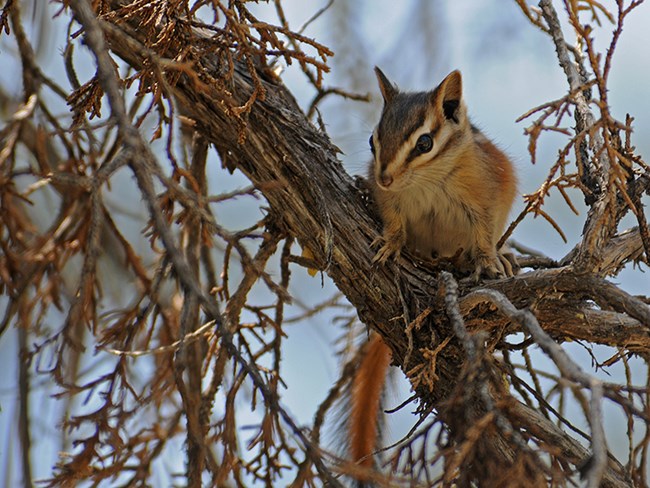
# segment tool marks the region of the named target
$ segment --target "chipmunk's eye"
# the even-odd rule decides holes
[[[375,148],[374,144],[373,135],[371,135],[369,139],[369,144],[371,152],[374,156],[375,152]]]
[[[416,150],[422,154],[431,151],[433,144],[433,140],[430,134],[422,134],[418,139],[416,143]]]

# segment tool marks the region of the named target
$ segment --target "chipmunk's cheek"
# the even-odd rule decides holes
[[[405,189],[405,188],[409,186],[412,180],[413,174],[412,170],[407,168],[403,171],[393,176],[394,181],[391,187],[392,191],[401,191]]]

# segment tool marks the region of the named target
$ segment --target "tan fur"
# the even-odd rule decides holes
[[[352,387],[350,423],[349,427],[350,435],[350,453],[353,461],[359,461],[361,466],[372,468],[373,464],[372,454],[377,448],[378,435],[377,426],[380,404],[380,400],[391,356],[390,350],[378,335],[374,334],[371,339],[366,352],[355,374]]]
[[[462,80],[459,71],[454,71],[434,90],[426,94],[402,94],[394,87],[382,86],[388,79],[378,76],[382,93],[390,93],[391,97],[385,98],[383,117],[391,117],[390,125],[382,126],[382,120],[374,133],[375,157],[370,168],[371,186],[384,223],[384,231],[375,260],[381,262],[398,255],[404,245],[423,257],[454,257],[462,249],[460,265],[474,271],[475,277],[485,274],[491,277],[512,274],[511,266],[497,252],[496,245],[503,232],[516,192],[516,179],[513,167],[507,156],[470,124],[462,97]],[[434,141],[431,151],[412,157],[418,138],[424,134],[431,134]],[[409,135],[410,119],[425,121]],[[445,116],[445,103],[457,109],[449,116]],[[392,104],[402,103],[397,110]]]

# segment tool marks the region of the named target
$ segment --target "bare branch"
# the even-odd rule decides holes
[[[581,133],[590,134],[590,147],[598,162],[598,167],[589,171],[585,165],[583,169],[594,173],[599,187],[596,201],[590,210],[585,228],[583,241],[575,260],[576,267],[580,270],[591,270],[598,266],[602,260],[600,252],[615,228],[615,223],[610,216],[612,211],[610,207],[613,203],[611,193],[603,190],[608,187],[611,164],[608,154],[604,149],[604,141],[599,131],[594,130],[596,120],[583,93],[580,89],[582,84],[581,77],[575,64],[570,60],[557,14],[550,0],[540,0],[540,7],[554,42],[559,61],[567,77],[576,105],[576,113],[577,131]]]
[[[23,92],[0,88],[0,103],[6,114],[0,137],[0,302],[8,303],[0,324],[0,337],[19,331],[21,362],[15,382],[21,403],[22,468],[25,482],[48,467],[29,465],[37,446],[29,440],[44,431],[27,412],[39,387],[65,401],[60,439],[66,453],[52,471],[50,484],[150,484],[152,473],[184,471],[187,486],[276,486],[293,477],[293,486],[340,486],[355,477],[383,486],[510,485],[539,486],[579,484],[580,473],[590,486],[646,486],[650,454],[650,388],[640,377],[650,350],[650,299],[626,293],[611,277],[647,260],[650,236],[642,202],[650,187],[649,168],[633,146],[633,117],[617,122],[608,103],[608,76],[626,17],[641,1],[617,1],[612,8],[591,0],[563,1],[565,14],[578,42],[568,46],[553,2],[542,0],[540,10],[516,0],[528,20],[552,39],[568,81],[566,93],[525,113],[532,162],[549,131],[565,141],[538,190],[524,197],[525,207],[498,244],[530,213],[566,236],[547,200],[555,192],[577,216],[574,193],[581,191],[589,208],[583,240],[559,263],[523,244],[513,244],[522,272],[511,278],[478,283],[464,278],[451,261],[405,254],[384,266],[373,266],[371,244],[382,227],[363,178],[351,179],[342,166],[322,124],[317,130],[280,79],[275,60],[296,64],[315,96],[310,113],[324,97],[365,98],[323,83],[331,50],[288,25],[281,0],[275,0],[275,22],[260,19],[245,0],[55,1],[58,19],[69,22],[61,64],[65,88],[49,77],[27,33],[45,31],[33,20],[53,13],[37,1],[31,27],[16,2],[8,0],[0,12],[0,26],[18,49],[1,54],[23,69],[14,75]],[[369,365],[365,334],[379,335],[413,390],[397,409],[415,408],[414,428],[395,445],[370,447],[375,465],[351,461],[322,434],[341,426],[359,363]],[[342,371],[309,425],[302,425],[282,404],[287,370],[286,338],[293,329],[328,316],[343,331],[336,347]],[[608,450],[603,424],[603,400],[627,426],[628,449],[625,469]],[[296,264],[321,273],[314,283],[338,288],[315,300],[294,298]],[[574,345],[584,350],[595,372],[566,354]],[[615,234],[627,211],[637,220],[635,229]],[[616,365],[622,376],[609,382],[596,375]],[[584,412],[590,432],[581,431],[572,412]],[[97,65],[96,74],[80,67],[88,63],[83,41]],[[601,21],[614,27],[603,46]],[[337,3],[328,1],[305,26]],[[178,442],[184,442],[183,458],[177,460]],[[250,183],[239,187],[242,174]]]
[[[465,300],[471,302],[488,301],[496,306],[503,313],[520,324],[533,339],[554,362],[564,377],[572,380],[591,390],[591,399],[589,411],[589,421],[592,433],[591,441],[592,451],[592,460],[587,471],[587,478],[591,487],[599,486],[607,465],[607,452],[603,427],[601,404],[603,393],[603,384],[598,380],[584,373],[569,357],[560,346],[547,335],[540,326],[536,318],[529,310],[517,310],[505,296],[492,290],[478,290],[466,295]]]

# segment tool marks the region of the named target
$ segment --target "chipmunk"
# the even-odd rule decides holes
[[[384,102],[381,118],[369,141],[373,158],[369,170],[370,185],[384,225],[383,235],[372,244],[381,246],[373,260],[379,264],[398,256],[404,246],[424,258],[440,257],[445,258],[457,257],[461,269],[473,271],[472,278],[513,276],[512,264],[496,247],[515,197],[516,179],[513,167],[507,156],[470,123],[462,96],[462,80],[460,71],[452,71],[433,91],[409,93],[399,91],[378,68],[374,68]]]
[[[401,93],[387,78],[379,68],[375,69],[384,104],[381,118],[369,141],[373,158],[369,170],[370,186],[384,223],[383,235],[372,244],[382,244],[373,261],[381,263],[399,255],[404,246],[425,258],[458,256],[461,267],[473,272],[475,281],[483,275],[490,277],[513,275],[512,263],[496,248],[516,193],[516,179],[513,167],[507,156],[470,123],[462,96],[462,79],[459,71],[453,71],[431,92]],[[352,383],[349,429],[351,458],[368,471],[374,465],[373,454],[378,440],[377,425],[380,399],[391,358],[391,351],[378,334],[372,334],[365,356],[361,359]],[[362,486],[367,477],[360,473],[356,478]]]

